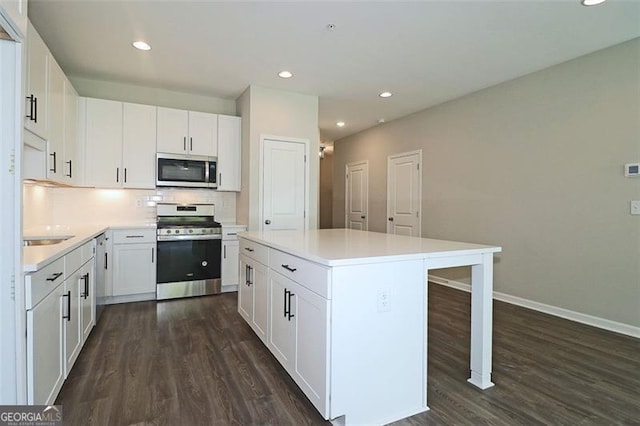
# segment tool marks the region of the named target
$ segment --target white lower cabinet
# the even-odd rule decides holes
[[[52,404],[77,358],[87,337],[95,324],[95,298],[90,296],[93,290],[94,260],[95,241],[92,240],[38,271],[27,275],[25,279],[26,293],[27,327],[27,404]]]
[[[80,302],[79,289],[81,280],[77,270],[76,273],[72,274],[64,283],[63,287],[63,300],[62,315],[64,350],[64,365],[65,377],[68,375],[79,354],[82,343],[82,335],[80,327],[81,318],[80,317]]]
[[[244,239],[240,239],[240,274],[238,311],[265,344],[324,418],[329,418],[329,347],[330,301],[328,297],[330,280],[330,275],[327,269],[307,261]]]
[[[240,281],[238,290],[239,298],[239,312],[265,344],[267,343],[268,307],[267,267],[261,263],[244,255],[240,255]]]
[[[62,343],[63,339],[63,330],[61,325],[62,317],[63,284],[60,284],[34,307],[27,311],[27,352],[28,366],[27,370],[28,388],[28,404],[52,404],[61,388],[64,380],[63,353]]]
[[[113,261],[111,279],[113,280],[110,286],[112,290],[109,296],[118,297],[127,297],[123,299],[112,299],[111,301],[119,302],[126,301],[155,299],[156,285],[156,229],[139,229],[112,230],[112,245]]]
[[[270,309],[268,347],[321,414],[325,415],[327,411],[328,379],[328,311],[329,301],[277,272],[269,270],[269,293]]]

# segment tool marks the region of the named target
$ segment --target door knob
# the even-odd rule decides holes
[[[361,215],[361,219],[365,219],[365,218],[364,214],[362,217]]]
[[[393,217],[389,217],[388,220],[388,221],[393,222],[394,220],[394,218]]]
[[[264,223],[267,225],[271,224],[271,221],[267,219]]]

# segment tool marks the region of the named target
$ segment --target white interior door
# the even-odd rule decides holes
[[[368,230],[368,161],[363,161],[359,162],[346,164],[346,181],[345,224],[347,228],[359,230]]]
[[[306,162],[306,143],[299,142],[265,139],[263,145],[263,205],[262,228],[266,230],[279,230],[290,229],[301,230],[305,229],[306,215],[305,211],[307,186],[306,177],[306,170],[308,166]]]
[[[422,154],[421,150],[412,152],[392,155],[388,157],[387,196],[387,233],[421,237],[421,166]]]

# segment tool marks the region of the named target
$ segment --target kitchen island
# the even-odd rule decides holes
[[[500,247],[450,241],[418,238],[343,229],[326,230],[245,232],[240,234],[241,272],[238,310],[322,415],[335,423],[372,424],[389,423],[427,410],[427,278],[429,269],[463,266],[472,266],[472,290],[470,383],[482,389],[491,387],[491,369],[493,253],[500,252]]]

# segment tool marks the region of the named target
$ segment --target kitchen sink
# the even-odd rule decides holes
[[[23,246],[27,247],[32,246],[36,246],[53,245],[58,244],[69,239],[74,236],[55,236],[57,237],[31,238],[23,238]]]

